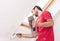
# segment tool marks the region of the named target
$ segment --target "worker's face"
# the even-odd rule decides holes
[[[38,12],[40,16],[42,12],[36,7],[35,10],[37,16]]]
[[[38,14],[38,11],[34,10],[32,10],[33,16],[34,14],[37,18]]]

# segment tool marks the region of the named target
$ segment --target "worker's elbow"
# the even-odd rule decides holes
[[[55,25],[54,24],[54,22],[51,22],[51,26]]]
[[[54,24],[54,22],[52,22],[51,21],[50,26],[53,26]]]
[[[54,22],[51,24],[54,25]]]

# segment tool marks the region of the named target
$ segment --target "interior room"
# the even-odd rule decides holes
[[[33,38],[18,38],[12,35],[15,33],[21,33],[30,34],[31,32],[31,30],[27,28],[25,28],[22,26],[19,25],[23,22],[24,22],[28,23],[27,19],[28,21],[27,17],[28,19],[28,16],[32,15],[31,11],[34,6],[36,5],[40,6],[43,10],[49,10],[47,11],[51,12],[52,18],[53,16],[54,24],[54,35],[55,41],[60,41],[60,34],[59,30],[60,32],[59,26],[60,28],[60,22],[59,24],[60,18],[59,20],[60,16],[60,0],[0,0],[0,41],[34,41],[37,39]]]

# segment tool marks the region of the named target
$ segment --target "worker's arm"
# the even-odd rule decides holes
[[[31,28],[30,27],[29,23],[21,23],[20,26],[23,26],[27,28]]]
[[[51,6],[54,1],[55,0],[49,0],[49,1],[43,8],[44,10],[48,10],[50,6]]]
[[[22,37],[25,38],[36,38],[37,36],[36,32],[35,34],[23,34]]]
[[[37,33],[32,33],[34,34],[17,34],[17,37],[22,38],[36,38],[37,37]]]
[[[46,22],[40,23],[40,22],[36,24],[37,26],[44,27],[49,27],[54,25],[53,19],[47,19],[47,21]]]

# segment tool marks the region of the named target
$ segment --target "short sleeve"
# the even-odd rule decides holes
[[[44,19],[52,19],[51,13],[47,11],[45,11],[43,15],[44,15]]]

